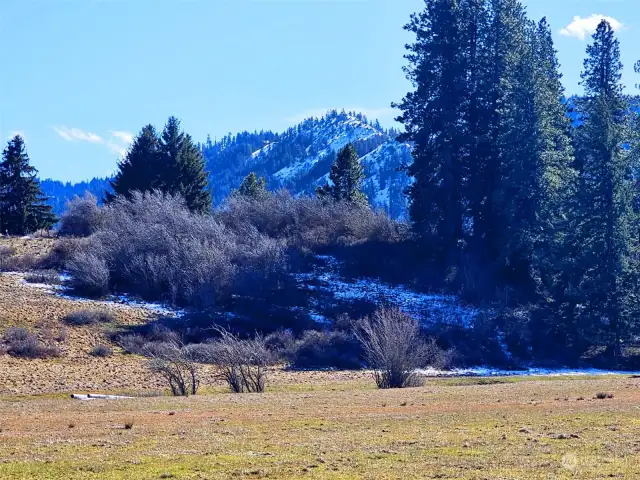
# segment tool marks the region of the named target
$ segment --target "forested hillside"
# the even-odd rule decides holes
[[[255,133],[244,132],[234,136],[227,136],[215,142],[209,138],[203,146],[203,151],[210,174],[210,181],[216,205],[228,196],[232,189],[237,188],[248,173],[252,171],[265,178],[269,189],[285,188],[295,194],[312,194],[316,187],[324,183],[338,150],[352,142],[361,159],[366,175],[364,190],[371,204],[388,212],[397,217],[404,215],[406,202],[403,191],[408,184],[408,177],[399,169],[411,162],[411,151],[409,145],[397,142],[398,131],[382,129],[378,121],[370,122],[363,115],[353,112],[338,112],[334,110],[321,118],[310,118],[280,134],[276,134],[270,131]]]

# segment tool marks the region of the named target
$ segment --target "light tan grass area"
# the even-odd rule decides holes
[[[67,398],[7,398],[0,402],[0,479],[141,479],[164,478],[197,479],[237,478],[398,479],[449,478],[491,479],[548,478],[640,478],[640,379],[619,378],[543,381],[529,380],[489,385],[448,386],[429,381],[424,388],[378,391],[359,381],[323,385],[313,391],[301,392],[283,387],[264,394],[213,394],[184,398],[162,397],[129,400],[81,402]],[[615,393],[614,399],[597,400],[592,397],[600,390]]]

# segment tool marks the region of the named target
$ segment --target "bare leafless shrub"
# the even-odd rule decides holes
[[[66,264],[66,268],[71,276],[71,283],[75,290],[88,296],[104,296],[109,290],[109,286],[110,272],[105,259],[96,254],[84,251],[79,251],[74,253],[72,257]]]
[[[67,203],[65,211],[60,219],[58,235],[63,236],[86,237],[96,232],[100,228],[102,221],[102,214],[101,210],[98,206],[96,197],[88,192],[85,196],[81,197],[76,196],[75,198]]]
[[[142,355],[145,353],[145,346],[148,342],[143,336],[135,334],[130,334],[121,336],[117,339],[117,343],[125,352],[129,354]]]
[[[399,388],[419,386],[423,383],[421,376],[415,370],[425,366],[440,352],[434,342],[428,342],[422,337],[418,323],[413,319],[398,309],[394,308],[384,308],[377,311],[372,315],[354,323],[354,332],[356,337],[360,342],[364,351],[365,357],[370,367],[374,369],[374,377],[378,388]]]
[[[25,276],[24,278],[26,282],[31,283],[51,285],[57,285],[61,284],[61,279],[59,274],[54,270],[37,270]]]
[[[335,245],[349,245],[369,241],[397,242],[406,238],[408,234],[408,226],[390,219],[383,213],[360,207],[345,202],[335,203],[313,197],[294,198],[291,194],[284,190],[256,200],[246,196],[231,197],[216,214],[217,219],[230,228],[236,230],[247,224],[252,225],[261,233],[273,238],[285,240],[289,246],[305,249],[312,249]]]
[[[198,370],[199,370],[194,353],[190,347],[182,344],[170,342],[164,343],[150,343],[145,346],[145,354],[150,357],[149,367],[152,372],[159,374],[167,380],[174,396],[181,396],[196,395],[199,385]]]
[[[357,340],[347,333],[340,331],[325,331],[307,330],[286,350],[286,358],[294,368],[325,368],[356,369],[361,367],[360,356],[361,352]]]
[[[216,365],[221,368],[221,376],[233,393],[260,393],[264,391],[267,375],[267,367],[273,363],[273,356],[266,345],[264,337],[257,335],[251,339],[241,339],[232,333],[219,327],[215,329],[220,333],[220,337],[209,345],[206,353],[208,362]]]
[[[13,247],[5,245],[0,245],[0,260],[10,257],[16,254],[16,249]]]
[[[148,299],[160,299],[174,303],[204,308],[209,307],[229,298],[232,292],[240,287],[258,284],[263,288],[280,288],[278,282],[262,281],[276,270],[286,270],[285,246],[260,234],[252,226],[246,226],[240,231],[231,230],[209,215],[192,214],[186,207],[182,199],[158,192],[142,194],[135,191],[130,199],[118,198],[107,206],[101,208],[101,223],[99,229],[87,239],[83,247],[72,254],[67,266],[74,286],[83,293],[103,294],[112,286]],[[254,295],[257,290],[248,288]]]
[[[113,323],[115,320],[115,316],[108,312],[101,310],[79,310],[64,316],[62,320],[68,325],[77,326],[82,326],[96,324]]]
[[[90,350],[89,355],[96,357],[102,357],[102,358],[111,356],[113,353],[112,349],[108,346],[104,345],[96,345]]]
[[[4,331],[2,340],[5,345],[6,352],[10,355],[17,357],[33,359],[42,358],[58,357],[61,353],[57,347],[44,345],[36,336],[24,328],[18,327],[11,327]]]
[[[4,257],[0,257],[0,271],[7,272],[23,272],[32,270],[38,266],[38,258],[30,254],[26,254],[24,255],[13,255]]]
[[[85,239],[68,237],[63,239],[58,239],[48,253],[38,259],[38,268],[48,270],[61,270],[65,268],[66,262],[70,260],[72,255],[82,250],[87,243]]]

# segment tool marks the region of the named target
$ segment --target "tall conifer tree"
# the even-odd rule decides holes
[[[193,143],[191,136],[181,131],[179,120],[173,116],[168,119],[161,136],[160,149],[162,160],[162,178],[163,190],[173,194],[179,194],[184,197],[190,210],[202,213],[207,212],[211,209],[211,193],[208,186],[208,175],[205,169],[204,159],[200,150],[197,145]]]
[[[583,318],[591,321],[584,329],[596,333],[603,331],[608,333],[612,353],[619,357],[621,341],[626,337],[638,311],[636,294],[638,280],[637,249],[637,216],[633,208],[635,195],[632,173],[632,157],[625,144],[629,138],[630,107],[621,82],[622,65],[620,59],[619,43],[610,24],[603,20],[599,25],[587,50],[582,79],[585,95],[578,103],[578,111],[582,124],[575,133],[580,170],[578,198],[575,227],[581,242],[579,256],[581,305],[584,309]]]
[[[30,163],[22,136],[16,135],[8,144],[4,150],[2,160],[0,164],[0,232],[15,235],[23,235],[41,229],[50,229],[57,221],[41,190],[36,176],[37,171]]]
[[[119,170],[111,184],[114,194],[106,193],[106,201],[112,201],[117,194],[129,197],[133,191],[147,192],[155,189],[175,195],[181,195],[190,210],[201,213],[208,212],[211,207],[211,196],[208,184],[208,176],[204,166],[204,159],[198,145],[194,144],[190,136],[181,130],[179,119],[170,117],[160,137],[152,125],[146,125],[135,139],[125,157],[119,164]]]
[[[124,158],[118,164],[118,171],[114,179],[110,181],[113,193],[107,192],[106,197],[107,201],[112,201],[118,194],[130,198],[133,191],[147,192],[162,187],[161,177],[162,159],[159,148],[160,142],[157,132],[152,125],[146,125],[135,138]]]
[[[410,63],[404,70],[415,88],[397,105],[403,113],[397,120],[404,124],[406,131],[400,139],[414,142],[414,160],[407,172],[415,181],[409,189],[410,215],[415,230],[430,247],[450,260],[456,257],[463,237],[464,202],[462,180],[465,168],[467,126],[463,123],[465,107],[468,98],[467,75],[466,39],[463,22],[463,9],[469,6],[466,0],[435,0],[427,2],[423,12],[412,15],[410,23],[404,29],[416,35],[416,42],[408,47],[406,58]]]

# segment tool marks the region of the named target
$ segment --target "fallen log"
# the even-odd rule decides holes
[[[126,399],[130,399],[135,398],[128,396],[112,395],[100,394],[71,394],[71,398],[83,401],[94,400],[111,400]]]

